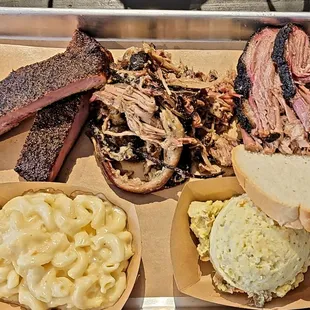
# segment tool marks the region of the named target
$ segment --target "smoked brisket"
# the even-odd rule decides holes
[[[287,59],[285,50],[289,36],[293,33],[292,26],[288,25],[282,29],[267,27],[258,31],[252,36],[240,58],[237,67],[238,75],[235,81],[235,90],[242,96],[241,100],[235,99],[237,116],[240,124],[243,141],[247,150],[263,152],[269,154],[279,151],[286,154],[299,153],[303,154],[307,152],[309,145],[308,136],[306,132],[310,130],[310,105],[305,105],[305,97],[308,97],[307,88],[302,89],[303,93],[299,95],[299,91],[300,86],[296,87],[293,80],[294,76],[290,71],[291,62]],[[299,99],[291,104],[288,100],[294,97]]]
[[[310,133],[310,91],[303,84],[310,82],[310,54],[309,37],[303,30],[295,25],[289,24],[280,29],[275,42],[272,58],[276,65],[282,84],[283,97],[289,102],[298,117],[302,123],[306,131]]]

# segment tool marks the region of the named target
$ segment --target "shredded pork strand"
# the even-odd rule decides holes
[[[158,108],[153,97],[149,97],[130,86],[122,84],[106,85],[105,89],[102,91],[95,92],[92,100],[102,100],[106,105],[111,106],[120,112],[125,114],[126,119],[128,126],[132,133],[149,141],[157,141],[159,142],[165,139],[166,135],[165,131],[159,122],[154,122],[153,115]]]

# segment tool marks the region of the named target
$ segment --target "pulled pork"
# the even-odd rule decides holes
[[[153,45],[144,44],[142,49],[134,48],[128,49],[119,61],[111,65],[111,75],[107,85],[101,90],[94,93],[92,98],[93,106],[93,115],[90,128],[90,136],[95,147],[96,156],[109,179],[117,186],[127,191],[138,193],[148,193],[167,186],[172,186],[183,182],[190,177],[206,178],[220,175],[224,173],[223,167],[231,167],[231,149],[240,142],[238,131],[234,117],[234,98],[239,97],[233,90],[234,73],[229,72],[224,79],[219,80],[215,71],[205,74],[201,72],[195,72],[183,64],[174,65],[168,52],[156,49]],[[126,162],[144,162],[143,175],[138,177],[133,172],[121,168],[119,164]]]

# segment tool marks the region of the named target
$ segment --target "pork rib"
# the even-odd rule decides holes
[[[88,116],[90,94],[86,93],[72,96],[57,102],[37,112],[34,122],[23,147],[20,157],[14,170],[27,181],[53,181],[58,173],[66,156],[75,142]]]
[[[93,38],[78,30],[76,30],[65,52],[54,56],[46,60],[23,67],[10,73],[9,76],[0,82],[0,135],[17,126],[20,122],[44,107],[52,103],[77,93],[101,86],[106,82],[109,65],[112,59],[111,54],[106,50]]]

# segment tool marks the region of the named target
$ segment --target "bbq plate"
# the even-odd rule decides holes
[[[97,39],[107,48],[112,49],[114,57],[120,57],[126,48],[133,46],[141,46],[142,41],[151,42],[159,48],[171,51],[173,60],[177,63],[179,59],[196,70],[208,71],[214,68],[221,74],[235,67],[244,45],[255,30],[266,25],[281,25],[291,22],[303,25],[306,31],[310,31],[310,16],[306,13],[193,12],[116,10],[28,9],[10,9],[0,8],[0,56],[1,62],[0,79],[4,78],[12,69],[45,59],[64,50],[71,37],[74,30],[78,27]],[[90,187],[101,192],[111,187],[119,196],[135,203],[140,222],[143,245],[143,252],[139,278],[127,304],[127,308],[148,308],[158,306],[170,309],[177,307],[211,307],[216,305],[187,297],[178,291],[174,282],[170,257],[169,236],[178,193],[182,187],[168,189],[146,195],[128,194],[108,184],[101,172],[93,155],[93,146],[83,132],[75,146],[67,158],[56,181],[78,186]],[[21,181],[13,170],[33,119],[28,119],[15,129],[0,137],[0,182]]]

